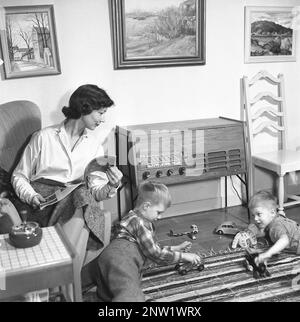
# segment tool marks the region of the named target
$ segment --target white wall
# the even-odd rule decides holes
[[[38,104],[42,111],[42,124],[46,126],[62,120],[61,107],[68,102],[69,94],[82,83],[95,83],[107,90],[117,105],[107,113],[107,121],[101,131],[97,130],[97,135],[104,137],[115,124],[122,125],[224,116],[236,118],[240,118],[240,78],[245,74],[252,76],[261,69],[266,69],[275,75],[281,72],[285,74],[289,135],[289,144],[294,147],[300,146],[300,132],[298,126],[300,119],[300,40],[298,35],[297,62],[244,64],[244,7],[252,5],[300,6],[300,0],[207,0],[206,21],[206,65],[202,66],[123,70],[113,70],[111,36],[109,20],[108,0],[51,0],[47,1],[35,0],[0,0],[2,6],[46,4],[54,4],[55,16],[62,75],[5,80],[0,80],[0,103],[18,99],[28,99]]]

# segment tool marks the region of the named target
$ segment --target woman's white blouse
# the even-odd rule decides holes
[[[25,149],[20,161],[12,174],[12,184],[18,197],[26,203],[30,203],[33,197],[37,194],[29,182],[42,178],[50,179],[64,183],[71,182],[75,180],[82,180],[85,168],[93,158],[104,155],[103,147],[91,133],[86,129],[72,150],[69,143],[67,135],[63,121],[62,123],[44,128],[34,134]],[[94,197],[98,201],[112,197],[115,193],[116,189],[107,184],[108,180],[106,174],[100,171],[96,173],[94,171],[92,176],[89,181],[89,188]]]

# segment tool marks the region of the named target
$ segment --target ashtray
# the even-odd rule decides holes
[[[42,230],[37,222],[27,222],[19,225],[13,226],[9,234],[9,238],[11,242],[12,245],[17,248],[26,248],[35,246],[39,244],[41,240],[42,236]]]

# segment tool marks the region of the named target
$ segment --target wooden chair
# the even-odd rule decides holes
[[[287,148],[287,135],[285,101],[284,84],[284,79],[282,73],[275,77],[270,74],[266,71],[261,71],[250,80],[245,75],[242,80],[242,102],[246,124],[248,155],[248,189],[250,198],[253,194],[255,189],[254,182],[254,170],[255,166],[274,172],[278,177],[278,212],[284,215],[284,207],[294,205],[300,203],[300,197],[295,195],[288,195],[284,189],[284,176],[288,173],[300,170],[300,151],[294,151]],[[268,142],[268,136],[276,140],[275,144],[262,145],[262,142]],[[266,90],[261,90],[262,86],[269,88]]]
[[[32,102],[28,101],[13,101],[0,105],[0,167],[10,175],[17,163],[25,146],[28,142],[32,133],[41,128],[41,114],[38,106]],[[98,250],[86,251],[89,234],[89,230],[85,223],[83,216],[83,212],[80,207],[75,212],[71,219],[63,225],[63,229],[74,248],[77,254],[76,262],[77,260],[75,276],[78,280],[79,289],[75,290],[69,289],[68,292],[71,298],[76,301],[82,301],[81,294],[81,268],[97,257],[104,248],[110,242],[111,226],[111,215],[109,211],[103,209],[103,213],[105,226],[104,247]]]

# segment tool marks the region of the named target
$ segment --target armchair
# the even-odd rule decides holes
[[[16,165],[24,148],[28,142],[32,133],[33,133],[41,128],[41,114],[38,106],[30,101],[13,101],[0,105],[0,166],[7,174],[7,178],[10,178],[11,173]],[[78,280],[79,289],[75,290],[69,290],[69,294],[74,301],[82,301],[81,293],[81,268],[99,255],[103,248],[98,250],[86,251],[89,234],[89,230],[85,223],[83,216],[83,211],[79,207],[75,212],[71,219],[66,223],[62,227],[67,236],[77,253],[77,262],[75,275]],[[111,216],[109,211],[103,210],[105,225],[109,229],[105,229],[104,246],[108,244],[110,240],[111,226]],[[9,185],[2,187],[0,179],[0,192],[8,188]]]

